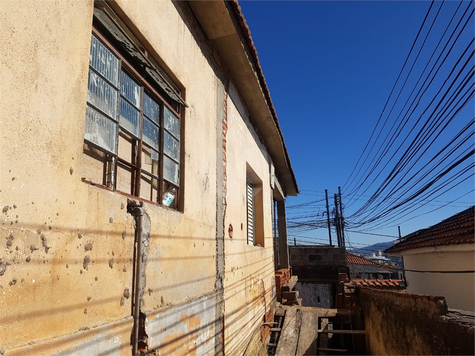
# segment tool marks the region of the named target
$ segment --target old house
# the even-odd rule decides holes
[[[470,311],[475,311],[474,288],[474,263],[475,259],[474,230],[474,206],[467,209],[432,226],[409,234],[385,251],[391,255],[403,256],[407,282],[407,291],[411,293],[425,294],[445,297],[450,308],[460,309]]]
[[[350,279],[360,278],[361,279],[387,279],[391,278],[391,270],[383,267],[382,264],[376,262],[362,256],[352,253],[347,252],[346,256],[348,264],[350,276]]]
[[[0,256],[0,355],[131,355],[142,350],[163,355],[256,354],[273,313],[275,294],[273,239],[273,215],[278,218],[281,267],[286,265],[285,197],[299,192],[277,117],[250,34],[237,2],[213,1],[124,0],[106,1],[5,1],[0,2],[1,39],[0,68],[1,77],[0,130],[2,136],[0,154],[0,194],[2,249]]]

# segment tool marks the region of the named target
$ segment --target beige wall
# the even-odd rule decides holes
[[[440,295],[445,297],[449,308],[462,309],[462,310],[475,311],[475,302],[474,298],[475,288],[473,273],[422,273],[406,271],[406,277],[408,284],[407,291],[411,293],[415,293],[431,295]],[[405,269],[425,271],[473,271],[475,263],[475,252],[473,244],[460,245],[457,249],[449,247],[438,247],[430,251],[410,251],[413,253],[404,255],[404,265]]]
[[[265,313],[271,311],[272,301],[275,295],[274,288],[274,279],[271,200],[272,196],[269,179],[269,162],[265,149],[258,141],[236,90],[231,84],[230,93],[227,103],[228,110],[227,159],[227,174],[229,178],[227,185],[227,212],[225,222],[225,232],[231,224],[233,228],[233,237],[225,236],[225,254],[226,258],[225,269],[225,335],[226,343],[225,350],[226,354],[242,354],[250,340],[253,332],[261,325]],[[247,166],[250,166],[262,182],[264,233],[264,247],[247,245],[246,204],[246,176]]]
[[[2,28],[0,57],[1,94],[0,109],[0,195],[2,247],[0,254],[0,349],[7,355],[94,354],[130,355],[131,304],[134,239],[134,219],[126,212],[127,196],[80,182],[88,173],[88,159],[82,153],[93,2],[81,0],[64,2],[3,0],[0,4],[0,21]],[[220,81],[210,50],[202,40],[202,33],[185,24],[179,7],[168,1],[117,0],[117,9],[128,15],[122,19],[152,54],[157,53],[176,79],[185,88],[188,107],[185,112],[184,209],[183,213],[145,203],[144,208],[151,221],[151,229],[143,310],[147,317],[150,348],[162,346],[162,354],[214,354],[214,323],[216,316],[216,192],[223,182],[217,180],[218,146],[217,128],[221,127],[217,86]],[[273,298],[273,267],[271,211],[271,191],[269,185],[269,159],[251,127],[237,93],[232,87],[228,99],[227,168],[226,261],[225,297],[226,351],[242,350],[254,329],[258,327]],[[245,232],[245,193],[246,163],[258,174],[263,184],[264,247],[247,246]],[[227,237],[227,227],[231,223],[235,229],[233,239]]]

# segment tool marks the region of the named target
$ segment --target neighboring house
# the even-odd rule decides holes
[[[369,260],[379,264],[392,265],[392,260],[385,256],[383,254],[381,250],[378,250],[377,253],[373,253],[370,255],[365,256],[365,258]]]
[[[172,2],[163,0],[69,1],[24,1],[4,0],[0,2],[1,45],[0,162],[0,200],[3,246],[0,256],[0,353],[7,355],[130,355],[138,349],[161,355],[240,355],[262,346],[260,338],[263,323],[272,321],[275,292],[272,228],[274,215],[279,227],[280,265],[288,269],[284,198],[299,192],[282,134],[249,31],[237,2],[213,1]]]
[[[389,269],[384,269],[381,265],[366,258],[352,253],[347,252],[346,254],[348,266],[349,267],[350,279],[387,279],[391,278],[392,271]]]
[[[449,308],[475,311],[474,290],[474,257],[475,253],[474,236],[474,208],[473,206],[431,227],[419,230],[406,236],[401,240],[395,242],[394,246],[384,251],[392,255],[403,257],[407,283],[407,292],[440,296],[445,296]]]

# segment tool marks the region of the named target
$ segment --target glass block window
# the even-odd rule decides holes
[[[100,183],[112,189],[160,204],[162,195],[168,190],[175,188],[177,193],[176,201],[170,207],[177,209],[180,184],[181,154],[181,115],[163,99],[141,67],[136,68],[129,61],[127,55],[96,30],[91,39],[91,43],[86,111],[86,121],[84,138],[85,146],[84,152],[103,162],[103,179]]]

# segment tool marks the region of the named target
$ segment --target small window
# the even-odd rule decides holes
[[[95,26],[91,41],[86,120],[84,139],[84,152],[98,163],[91,164],[95,169],[91,181],[108,187],[162,205],[162,196],[169,191],[175,196],[170,207],[178,209],[180,186],[181,154],[181,129],[184,103],[176,93],[175,86],[168,85],[166,81],[158,71],[154,70],[152,64],[138,48],[131,45],[133,41],[119,29],[117,19],[112,20],[104,10],[95,8],[94,21]]]
[[[254,197],[255,195],[254,191],[254,187],[252,183],[248,181],[246,184],[247,216],[247,243],[250,245],[254,245],[255,238],[255,201]]]
[[[264,247],[263,211],[263,195],[262,182],[248,165],[247,171],[246,192],[246,208],[247,230],[247,244],[251,245]]]

